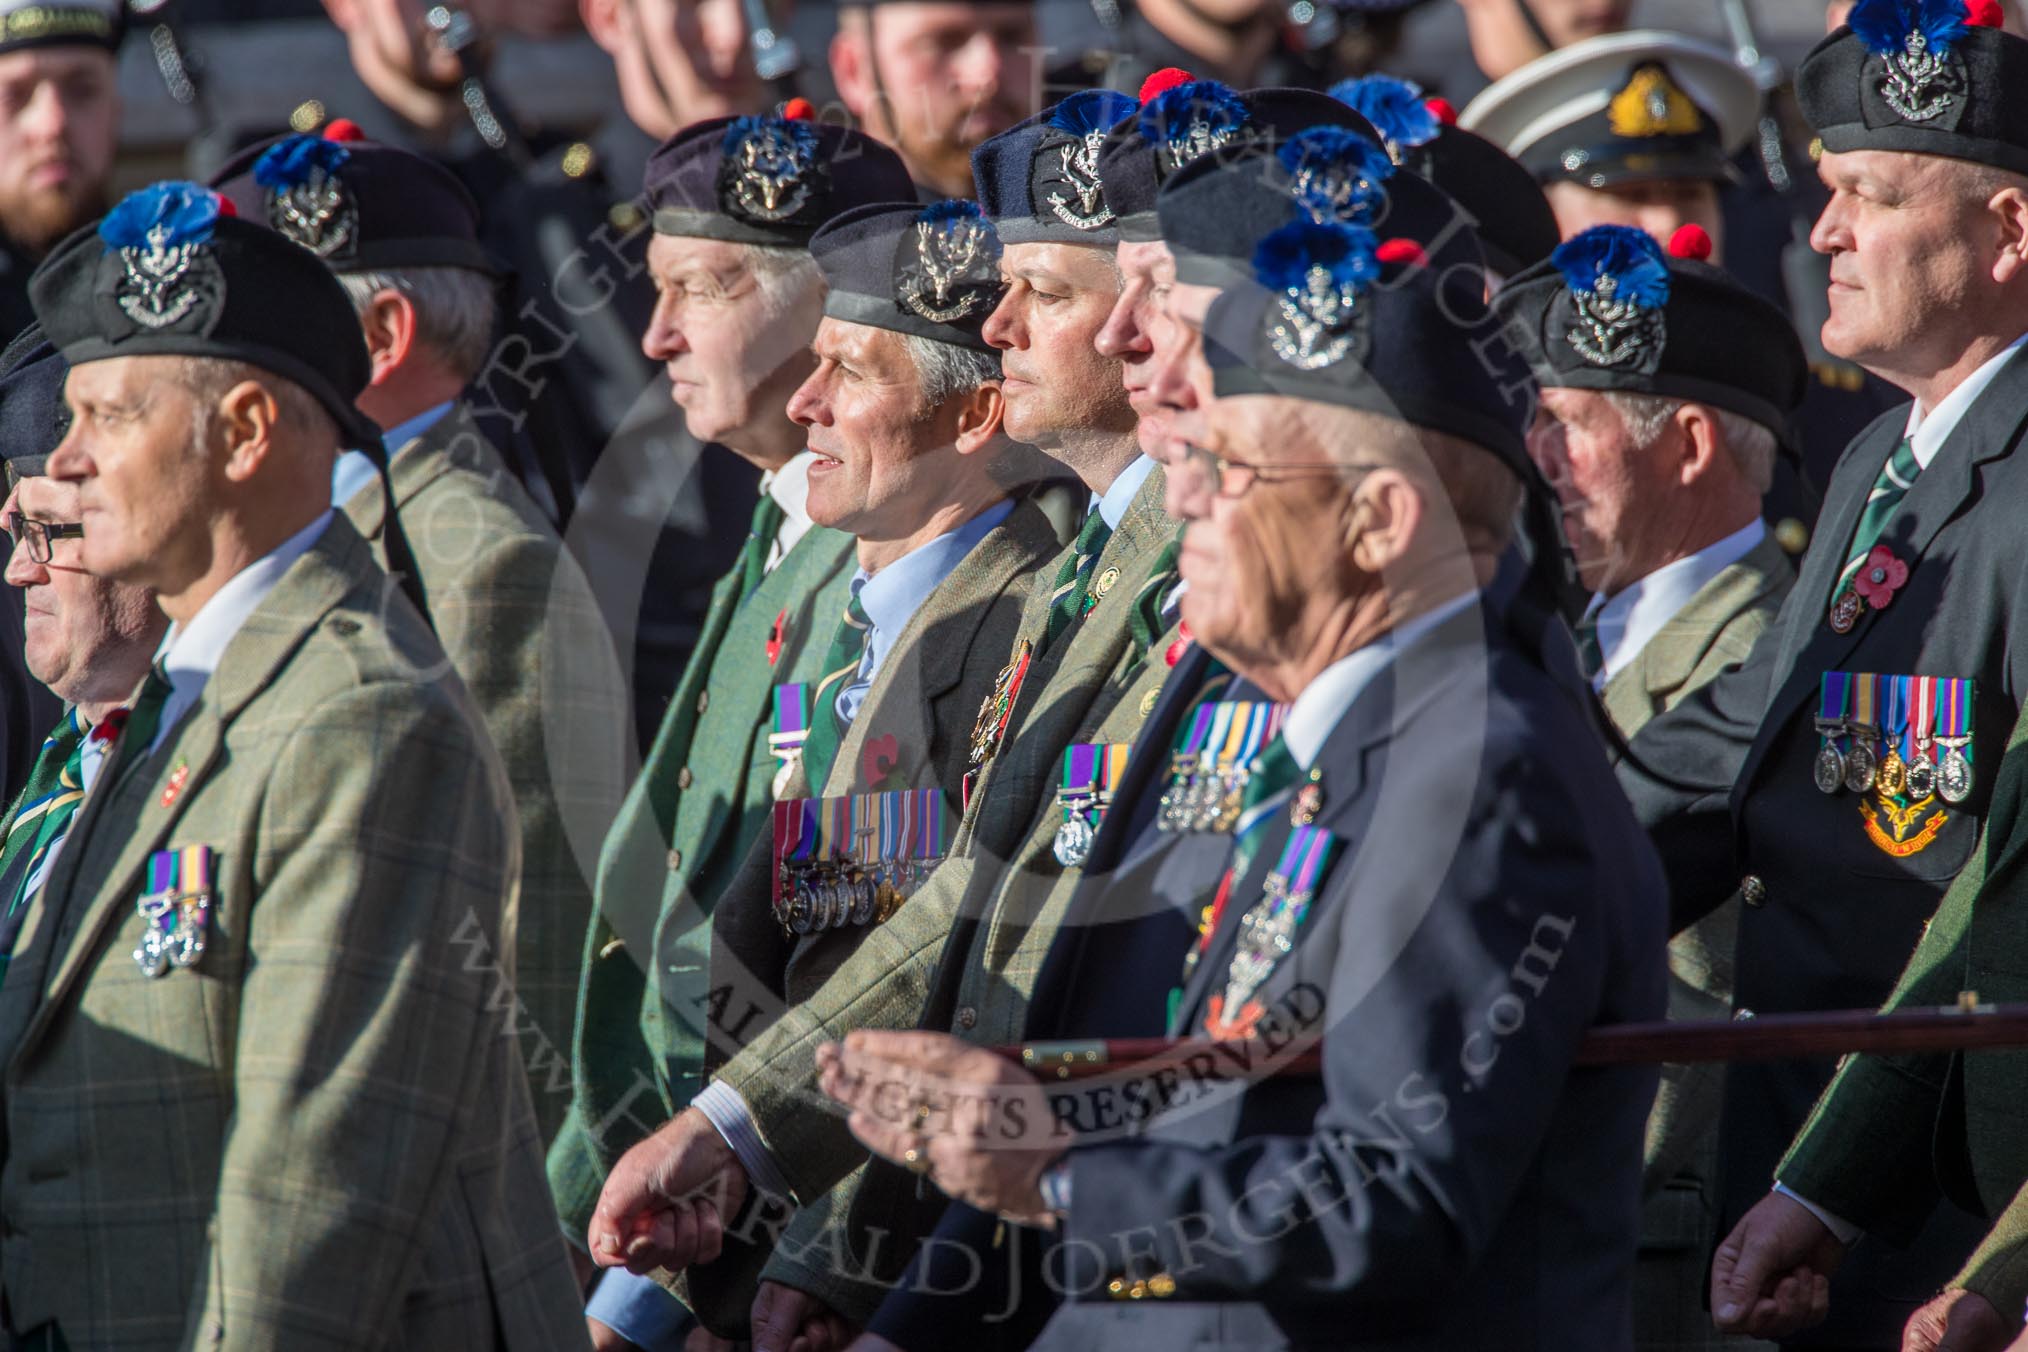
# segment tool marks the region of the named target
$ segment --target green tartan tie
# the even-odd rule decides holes
[[[1833,588],[1833,600],[1850,587],[1854,576],[1880,538],[1893,514],[1920,473],[1920,467],[1909,439],[1905,437],[1899,441],[1883,466],[1862,510],[1845,563]]]
[[[1092,569],[1112,532],[1097,509],[1093,508],[1089,513],[1075,541],[1073,556],[1065,561],[1055,580],[1042,646],[1046,649],[1090,604],[1087,591]]]
[[[1157,558],[1152,572],[1135,597],[1130,622],[1130,635],[1133,647],[1135,666],[1143,663],[1154,641],[1167,627],[1163,622],[1162,603],[1175,586],[1178,577],[1176,562],[1180,547],[1180,539],[1172,539],[1163,548]]]
[[[823,674],[810,700],[810,727],[801,753],[810,794],[821,797],[846,725],[850,721],[838,707],[838,699],[860,667],[870,632],[870,621],[859,599],[863,580],[853,581],[840,626],[825,656]]]
[[[63,836],[85,795],[82,780],[82,756],[90,729],[81,712],[73,708],[45,740],[26,786],[5,820],[4,844],[0,844],[0,877],[13,881],[12,894],[6,898],[6,914],[11,917],[28,897],[27,882],[55,842]]]
[[[1241,793],[1241,812],[1234,829],[1234,843],[1230,866],[1231,884],[1235,886],[1243,880],[1269,832],[1266,825],[1276,807],[1283,803],[1303,773],[1279,732],[1255,757]]]
[[[742,600],[754,590],[765,574],[767,560],[786,514],[780,504],[769,494],[762,493],[752,515],[749,534],[740,554],[737,565],[741,581],[738,596]]]

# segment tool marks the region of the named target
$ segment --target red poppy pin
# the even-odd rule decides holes
[[[1185,622],[1178,625],[1179,637],[1169,646],[1165,653],[1166,666],[1174,667],[1187,651],[1193,640],[1189,625]]]
[[[90,741],[111,743],[121,734],[131,713],[131,708],[121,706],[108,711],[98,724],[93,727],[89,735]]]
[[[766,654],[769,665],[773,666],[777,663],[783,644],[788,612],[786,608],[779,612],[773,623],[769,637],[766,642]]]
[[[1854,575],[1853,588],[1873,610],[1883,610],[1890,604],[1894,596],[1908,582],[1909,566],[1897,558],[1886,545],[1875,545]]]
[[[893,770],[899,758],[899,745],[897,735],[891,734],[869,737],[863,745],[861,767],[861,782],[877,788]]]

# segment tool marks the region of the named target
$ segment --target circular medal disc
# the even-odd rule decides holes
[[[1856,741],[1847,756],[1844,781],[1847,789],[1855,793],[1865,793],[1871,790],[1875,782],[1878,764],[1876,756],[1871,747],[1860,741]]]
[[[1066,868],[1080,867],[1088,856],[1094,834],[1092,826],[1082,813],[1072,813],[1065,821],[1056,835],[1053,845],[1053,854],[1059,864]]]
[[[1932,797],[1936,792],[1938,776],[1934,762],[1926,756],[1918,755],[1916,759],[1908,763],[1904,779],[1904,795],[1913,803],[1919,803]]]
[[[1821,747],[1814,766],[1814,777],[1816,785],[1822,792],[1829,794],[1836,793],[1843,783],[1845,771],[1844,758],[1834,743],[1826,741]]]
[[[792,932],[799,935],[807,934],[811,931],[815,914],[815,898],[809,883],[797,882],[789,908],[789,924]]]
[[[850,923],[857,926],[864,926],[872,920],[876,909],[876,885],[870,877],[861,876],[854,879],[852,885],[852,901],[849,914]]]
[[[1876,786],[1881,794],[1886,797],[1900,796],[1904,786],[1905,764],[1896,750],[1891,748],[1880,763],[1876,776]]]
[[[1961,803],[1970,796],[1973,785],[1973,775],[1969,762],[1958,748],[1953,747],[1947,750],[1939,775],[1939,790],[1945,801],[1954,804]]]

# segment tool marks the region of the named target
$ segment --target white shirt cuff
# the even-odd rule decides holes
[[[1831,1232],[1840,1243],[1849,1246],[1858,1240],[1864,1233],[1862,1228],[1847,1221],[1799,1195],[1778,1180],[1774,1186],[1773,1191],[1794,1201],[1808,1211]]]
[[[699,1110],[718,1131],[744,1168],[752,1185],[759,1190],[782,1198],[793,1198],[793,1192],[762,1138],[747,1106],[736,1090],[721,1081],[714,1081],[691,1099],[691,1106]]]

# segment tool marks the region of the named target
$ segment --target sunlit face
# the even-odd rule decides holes
[[[972,193],[970,154],[978,144],[1018,123],[1038,102],[1034,8],[1029,4],[916,2],[875,4],[840,34],[859,59],[849,73],[833,60],[841,95],[874,135],[894,146],[917,179],[951,195],[968,196]]]
[[[1164,428],[1161,448],[1148,451],[1163,464],[1172,464],[1180,443],[1203,436],[1202,412],[1212,404],[1212,373],[1203,347],[1203,326],[1219,288],[1175,282],[1167,290],[1166,312],[1154,328],[1155,348],[1149,394]]]
[[[62,46],[19,50],[0,55],[0,225],[15,242],[32,253],[40,253],[104,209],[107,179],[117,146],[120,112],[115,61],[110,53],[96,47]]]
[[[663,364],[671,382],[672,397],[684,411],[687,428],[698,438],[753,452],[763,448],[759,431],[781,419],[788,398],[812,368],[808,345],[820,317],[821,295],[815,287],[783,308],[772,301],[751,266],[748,246],[716,240],[657,234],[650,239],[647,258],[657,300],[641,345],[646,356]]]
[[[903,540],[924,524],[948,497],[959,468],[956,416],[953,408],[924,409],[918,373],[903,336],[891,330],[825,317],[813,345],[818,365],[788,402],[789,417],[805,430],[812,453],[807,510],[813,521],[865,539]]]
[[[1236,497],[1221,496],[1196,457],[1180,457],[1171,464],[1166,482],[1169,514],[1186,522],[1178,557],[1179,574],[1188,584],[1181,611],[1195,638],[1211,651],[1243,668],[1283,650],[1301,612],[1324,599],[1351,594],[1361,583],[1342,544],[1352,499],[1349,479],[1329,472],[1254,482]],[[1331,463],[1324,448],[1304,437],[1291,435],[1278,407],[1291,402],[1272,397],[1240,396],[1210,403],[1202,418],[1204,445],[1229,461],[1280,468],[1328,469]]]
[[[1976,308],[1968,303],[1991,286],[1990,269],[1981,257],[1984,201],[1967,194],[1953,162],[1938,157],[1886,151],[1825,152],[1817,169],[1832,196],[1811,232],[1811,247],[1830,256],[1829,314],[1820,335],[1828,351],[1864,366],[1904,368],[1926,364],[1910,355],[1920,350],[1936,317]]]
[[[1122,242],[1118,246],[1116,255],[1121,282],[1118,298],[1096,340],[1097,350],[1120,361],[1128,405],[1137,417],[1136,436],[1141,452],[1159,457],[1168,424],[1153,395],[1153,381],[1172,325],[1166,315],[1175,270],[1171,254],[1164,242]]]
[[[86,528],[76,566],[98,577],[176,594],[208,567],[210,506],[223,485],[223,473],[194,437],[197,409],[176,374],[186,358],[163,356],[116,357],[71,367],[64,392],[73,416],[72,427],[45,467],[50,478],[73,487],[78,520]]]
[[[147,589],[94,577],[81,568],[84,541],[72,538],[53,541],[49,563],[35,563],[25,542],[13,549],[6,564],[5,581],[22,591],[25,615],[25,661],[31,674],[69,702],[100,703],[122,698],[140,681],[165,621]],[[44,522],[66,524],[79,522],[77,485],[34,476],[21,481],[0,512],[17,512]]]
[[[1611,224],[1640,228],[1665,246],[1681,225],[1696,224],[1707,232],[1714,243],[1710,260],[1715,266],[1722,261],[1724,236],[1717,186],[1708,180],[1680,179],[1633,183],[1597,188],[1565,181],[1546,184],[1545,191],[1562,237],[1568,239],[1591,226]]]
[[[1544,387],[1527,440],[1529,453],[1557,495],[1563,511],[1565,531],[1584,586],[1610,596],[1638,579],[1642,530],[1654,530],[1654,517],[1670,499],[1671,484],[1657,456],[1634,444],[1618,411],[1597,391]]]
[[[1009,287],[982,330],[985,340],[1002,353],[1005,429],[1012,439],[1050,451],[1087,437],[1122,437],[1135,425],[1117,360],[1101,354],[1096,341],[1119,296],[1119,278],[1108,248],[1072,244],[1031,242],[1006,245],[1001,265]],[[1081,468],[1071,454],[1063,457],[1074,471]]]

